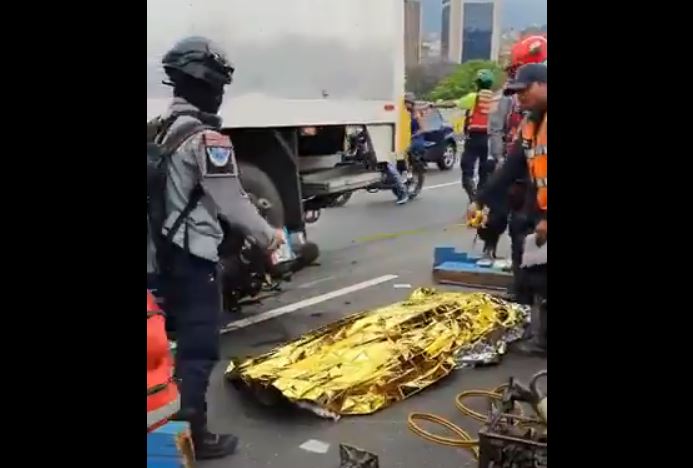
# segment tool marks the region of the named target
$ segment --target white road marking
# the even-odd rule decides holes
[[[460,185],[460,181],[454,181],[456,182],[451,182],[433,185],[427,186],[422,187],[422,191],[426,190],[430,190],[440,188],[456,185]]]
[[[399,276],[390,274],[382,276],[366,281],[310,298],[248,317],[243,319],[231,322],[221,329],[221,333],[223,334],[240,329],[290,313],[354,292],[386,282],[396,279]]]
[[[318,284],[332,280],[336,278],[336,276],[330,276],[322,278],[313,281],[307,282],[298,286],[297,289],[306,289],[314,286]]]

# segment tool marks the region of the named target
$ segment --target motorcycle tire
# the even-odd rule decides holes
[[[422,168],[414,168],[413,173],[415,177],[408,182],[407,187],[409,194],[409,198],[412,199],[416,198],[421,192],[425,181],[425,170]]]

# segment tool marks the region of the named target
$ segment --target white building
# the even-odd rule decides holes
[[[421,49],[422,41],[422,14],[421,5],[418,0],[405,0],[405,66],[410,67],[415,66],[421,63],[422,53]]]
[[[442,16],[441,45],[441,54],[444,60],[455,63],[462,63],[473,59],[492,60],[497,60],[499,55],[501,30],[500,23],[501,19],[500,10],[501,0],[442,0],[443,5]]]

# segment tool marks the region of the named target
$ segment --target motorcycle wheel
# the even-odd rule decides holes
[[[406,184],[408,192],[409,198],[412,199],[416,198],[420,193],[423,187],[425,179],[425,170],[420,167],[414,167],[412,174],[413,176]]]

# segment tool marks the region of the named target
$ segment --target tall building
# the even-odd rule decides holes
[[[417,65],[421,63],[422,23],[421,5],[418,0],[405,0],[405,66],[409,67]]]
[[[490,60],[498,60],[500,44],[500,0],[442,0],[441,54],[446,61],[457,63],[462,63],[473,59]]]

